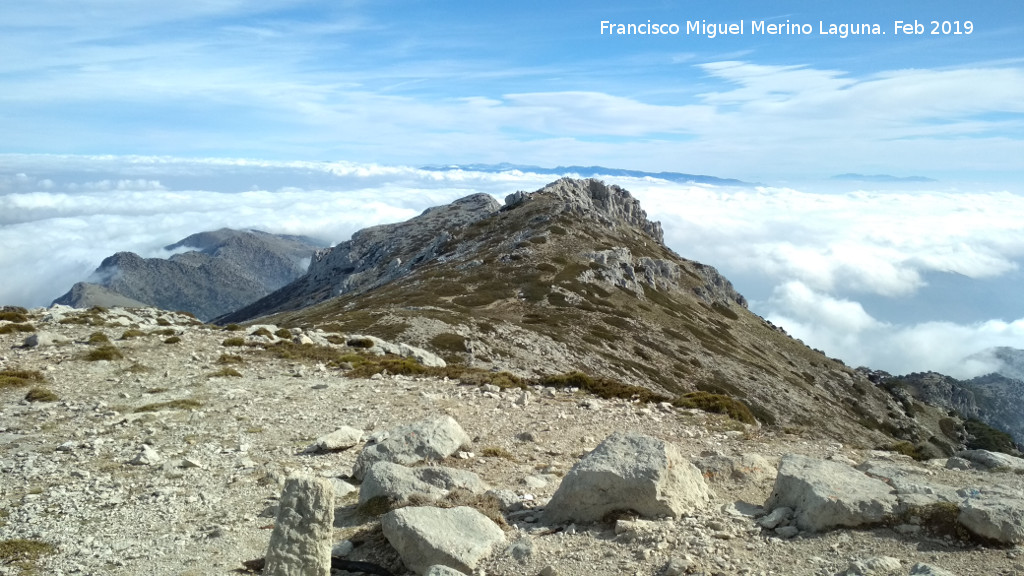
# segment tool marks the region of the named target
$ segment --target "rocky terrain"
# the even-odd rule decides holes
[[[254,230],[225,229],[194,234],[164,248],[170,251],[190,248],[166,258],[143,258],[131,252],[119,252],[105,259],[91,276],[92,281],[78,283],[53,303],[82,308],[97,306],[151,306],[164,309],[185,311],[207,320],[244,306],[289,283],[303,274],[314,251],[325,244],[309,238],[271,234]]]
[[[187,316],[153,309],[74,310],[56,307],[23,312],[7,309],[0,323],[0,574],[224,574],[244,572],[246,561],[275,557],[269,542],[276,526],[290,521],[278,508],[303,506],[302,491],[281,492],[290,478],[330,488],[329,544],[338,560],[372,563],[395,574],[621,575],[1023,574],[1024,560],[1015,546],[1024,540],[1022,460],[976,451],[918,462],[860,441],[824,441],[818,431],[741,423],[722,414],[626,398],[602,398],[572,386],[532,384],[511,388],[442,374],[451,368],[429,352],[354,334],[256,325],[241,329],[212,327]],[[454,535],[446,545],[415,529],[424,524]],[[444,558],[459,573],[423,565]],[[482,526],[463,540],[462,525]]]

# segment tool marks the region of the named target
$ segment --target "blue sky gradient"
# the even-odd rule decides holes
[[[1024,57],[1020,50],[1024,13],[1015,2],[999,0],[972,6],[963,2],[722,2],[700,6],[687,2],[519,2],[222,1],[185,3],[43,0],[0,8],[0,129],[3,153],[148,154],[193,157],[250,157],[273,160],[340,160],[408,165],[508,161],[549,166],[576,164],[706,173],[749,180],[815,179],[846,172],[918,175],[957,181],[1018,181],[1024,165]],[[747,24],[744,36],[601,36],[600,21],[644,23],[648,20],[684,25],[688,20]],[[971,35],[895,35],[894,21],[970,21]],[[818,35],[819,23],[877,23],[885,35],[839,37]],[[810,36],[751,35],[751,21],[812,24]]]

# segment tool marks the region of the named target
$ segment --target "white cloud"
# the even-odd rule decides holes
[[[983,318],[959,324],[937,320],[904,324],[870,314],[860,300],[863,295],[921,299],[929,274],[949,271],[977,279],[994,278],[1012,271],[1024,257],[1024,196],[1004,192],[970,191],[930,187],[920,191],[809,192],[787,188],[740,188],[675,184],[651,178],[607,178],[634,193],[652,218],[663,222],[667,244],[681,255],[716,266],[734,281],[740,276],[747,283],[737,288],[765,294],[751,307],[808,344],[854,365],[867,365],[897,373],[933,369],[960,376],[976,374],[991,365],[980,361],[962,362],[963,358],[991,345],[1024,346],[1024,319],[1013,322]],[[221,158],[26,156],[0,155],[0,201],[0,276],[17,280],[0,284],[0,304],[43,305],[87,277],[103,258],[123,249],[156,258],[169,256],[163,247],[193,233],[227,226],[313,236],[337,243],[367,225],[404,220],[429,208],[478,191],[501,198],[517,190],[536,190],[554,177],[516,172],[496,174],[459,170],[431,171],[408,167],[344,162],[277,162]],[[170,185],[175,181],[220,183],[227,192]],[[249,190],[253,182],[269,181],[314,184]]]

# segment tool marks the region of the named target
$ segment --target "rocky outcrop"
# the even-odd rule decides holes
[[[189,248],[193,250],[174,254],[168,258],[145,258],[130,252],[119,252],[105,259],[93,273],[89,282],[78,283],[68,292],[53,302],[81,308],[121,306],[126,307],[151,306],[165,309],[186,311],[205,321],[248,304],[301,276],[314,251],[324,244],[308,238],[276,235],[254,230],[244,231],[223,229],[193,235],[164,248],[171,251]]]
[[[533,194],[554,195],[560,199],[565,211],[573,215],[595,220],[608,227],[613,228],[622,226],[635,228],[644,232],[654,241],[663,244],[664,234],[660,223],[648,220],[646,212],[641,208],[639,201],[625,190],[615,185],[608,185],[596,179],[579,179],[563,178],[550,184]],[[506,197],[505,204],[507,209],[511,209],[531,198],[531,194],[517,192]]]
[[[632,511],[646,517],[679,516],[685,512],[708,503],[710,492],[699,470],[683,457],[674,445],[649,436],[632,433],[616,433],[608,438],[575,465],[566,475],[545,510],[545,520],[553,524],[571,521],[594,522],[615,511]]]
[[[473,572],[480,560],[489,554],[494,546],[506,539],[502,530],[485,516],[473,508],[463,507],[444,509],[429,507],[406,507],[389,512],[382,517],[381,524],[384,534],[388,541],[398,552],[407,567],[418,574],[424,574],[431,566],[442,565],[467,573]]]
[[[953,522],[977,539],[1007,545],[1024,544],[1024,501],[1020,500],[1019,481],[1012,485],[989,483],[987,489],[974,488],[975,478],[965,478],[964,485],[952,485],[935,481],[930,471],[913,464],[889,459],[874,459],[863,462],[855,469],[843,463],[788,454],[781,461],[775,487],[764,508],[768,513],[758,521],[761,527],[784,537],[792,537],[800,531],[819,532],[844,527],[873,526],[887,523],[911,532],[923,529],[950,533]]]
[[[408,466],[424,461],[439,461],[453,454],[463,446],[470,444],[470,438],[458,423],[448,415],[432,419],[418,422],[386,432],[380,438],[364,447],[356,461],[353,472],[354,478],[361,479],[368,473],[371,466],[377,462],[390,462]]]
[[[437,258],[452,238],[452,231],[468,226],[496,212],[501,207],[494,198],[485,194],[475,194],[442,206],[428,209],[420,215],[405,222],[369,227],[356,232],[351,239],[315,253],[306,274],[288,286],[258,301],[217,319],[219,323],[239,322],[277,312],[309,306],[337,296],[365,292],[403,277],[419,266]]]

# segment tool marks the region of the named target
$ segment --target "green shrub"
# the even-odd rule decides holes
[[[501,447],[495,446],[486,446],[481,449],[481,455],[487,457],[494,457],[513,460],[513,455],[507,450]]]
[[[127,329],[122,335],[120,339],[122,340],[126,340],[134,338],[142,337],[146,335],[146,333],[140,330],[136,329]]]
[[[729,396],[699,391],[685,394],[672,401],[674,405],[684,408],[695,408],[708,412],[724,414],[733,419],[746,424],[756,424],[756,420],[748,407],[743,403]]]
[[[241,355],[221,354],[216,363],[222,365],[241,364],[245,363]]]
[[[168,337],[173,336],[177,334],[176,330],[172,328],[164,328],[162,329],[158,329],[150,333],[153,335]]]
[[[181,410],[193,410],[202,406],[201,402],[190,399],[179,399],[170,401],[148,404],[135,409],[135,413],[154,412],[162,410],[170,410],[174,409]]]
[[[36,328],[31,324],[23,324],[13,323],[11,324],[6,324],[0,327],[0,334],[27,333],[35,332]]]
[[[1017,452],[1016,446],[1011,436],[1003,431],[998,430],[979,420],[971,418],[966,420],[965,424],[965,428],[970,437],[967,443],[969,449],[979,449],[1010,454],[1013,454]]]
[[[125,358],[118,348],[112,345],[104,345],[87,352],[84,356],[84,360],[89,361],[112,361]]]
[[[225,377],[235,377],[239,378],[243,376],[240,372],[233,368],[225,366],[217,371],[209,374],[208,378]]]
[[[921,461],[927,460],[928,458],[924,451],[919,447],[908,441],[898,441],[893,443],[880,446],[877,449],[897,453],[913,458],[914,460]]]
[[[950,440],[958,440],[959,438],[958,427],[955,420],[947,417],[939,420],[939,427],[943,434]]]
[[[178,336],[176,335],[168,338],[164,340],[163,341],[164,344],[173,344],[180,343],[182,339]]]
[[[369,338],[354,338],[346,341],[346,345],[350,347],[357,348],[364,348],[362,349],[372,348],[374,345],[374,341]]]
[[[38,540],[16,539],[0,540],[0,564],[16,564],[25,569],[23,573],[27,572],[31,569],[31,565],[42,556],[52,554],[55,550],[53,546],[49,544]]]
[[[245,342],[244,338],[240,337],[232,337],[226,339],[222,342],[222,346],[229,347],[237,347],[244,346]]]
[[[227,325],[222,328],[222,330],[227,331],[239,331],[243,329],[243,327],[238,324],[233,323]]]
[[[613,379],[593,377],[578,371],[537,379],[534,383],[543,386],[548,386],[558,388],[564,388],[575,387],[602,398],[637,399],[644,402],[652,402],[669,401],[671,398],[654,392],[646,388],[623,384]]]
[[[291,339],[293,335],[289,329],[285,328],[281,328],[274,333],[275,336],[282,339]]]
[[[41,372],[33,370],[5,369],[0,372],[0,389],[5,388],[11,388],[27,386],[37,382],[44,382],[45,380]]]
[[[159,317],[156,321],[157,325],[162,326],[171,326],[172,324],[170,321],[163,317]]]
[[[435,348],[443,352],[462,353],[467,352],[464,336],[452,333],[442,333],[433,337],[430,342]]]
[[[28,318],[24,312],[4,309],[5,310],[0,311],[0,321],[6,321],[14,323],[28,323]]]
[[[100,332],[94,332],[87,338],[87,343],[92,344],[110,344],[110,339],[104,333]]]
[[[61,399],[54,393],[48,389],[43,387],[34,387],[26,394],[25,399],[30,402],[55,402]]]
[[[273,335],[266,327],[261,327],[251,333],[252,336],[260,336],[273,339]]]

